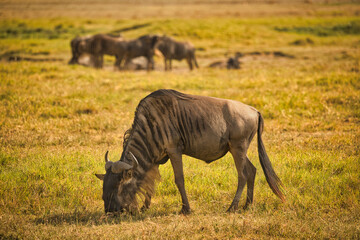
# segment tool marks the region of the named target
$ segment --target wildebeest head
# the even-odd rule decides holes
[[[133,176],[138,164],[136,157],[130,152],[129,153],[132,163],[131,165],[123,161],[112,162],[108,160],[108,152],[106,152],[105,157],[105,166],[106,174],[95,174],[99,179],[103,181],[103,193],[102,198],[104,202],[105,213],[112,212],[121,212],[125,210],[130,212],[137,208],[136,195],[137,187],[136,180]]]

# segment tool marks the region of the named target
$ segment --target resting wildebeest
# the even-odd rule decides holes
[[[156,35],[145,35],[133,40],[127,41],[127,45],[125,59],[125,67],[130,63],[133,58],[138,58],[136,57],[144,56],[147,60],[147,70],[154,69],[154,60],[153,58],[155,50],[155,47],[159,39],[160,38]]]
[[[237,52],[234,57],[230,57],[225,61],[220,61],[214,62],[209,65],[210,68],[219,68],[236,69],[240,69],[240,65],[241,63],[239,60],[239,58],[243,56],[241,53]]]
[[[114,212],[126,210],[131,212],[138,207],[136,195],[138,194],[145,199],[144,207],[149,207],[151,198],[154,191],[154,181],[159,178],[158,168],[160,164],[164,164],[170,159],[174,172],[175,182],[180,192],[182,200],[182,206],[181,213],[190,213],[190,207],[185,190],[182,157],[182,153],[209,163],[222,157],[229,151],[233,156],[238,174],[238,185],[235,196],[227,211],[236,211],[243,188],[247,183],[247,195],[245,207],[252,203],[256,169],[247,157],[247,151],[250,143],[257,132],[259,159],[269,185],[273,192],[281,199],[286,201],[281,189],[282,184],[273,169],[264,147],[261,136],[263,129],[263,119],[260,113],[254,108],[237,101],[201,96],[184,94],[173,90],[157,90],[141,100],[136,110],[132,127],[125,134],[122,154],[120,160],[115,162],[109,161],[106,152],[105,157],[105,166],[106,174],[96,174],[103,182],[103,196],[105,212]]]
[[[69,63],[75,63],[79,60],[77,60],[81,54],[86,53],[90,54],[94,59],[94,63],[96,68],[103,68],[103,55],[108,55],[115,56],[116,60],[114,64],[114,68],[119,68],[122,60],[126,52],[127,47],[126,43],[122,37],[116,37],[106,34],[97,34],[90,37],[80,37],[76,38],[71,41],[71,45],[73,54],[73,58],[71,59]],[[76,58],[74,58],[74,51],[75,53]]]
[[[164,57],[165,71],[173,69],[172,68],[172,62],[171,64],[172,59],[179,60],[186,59],[187,62],[190,70],[194,69],[193,68],[193,62],[198,69],[198,66],[195,55],[195,49],[193,45],[191,43],[187,42],[180,42],[176,41],[172,38],[167,36],[162,36],[157,46],[157,47],[163,55]]]
[[[232,57],[228,58],[227,63],[227,69],[240,69],[240,64],[239,57],[243,56],[242,55],[241,53],[236,53],[234,57]]]

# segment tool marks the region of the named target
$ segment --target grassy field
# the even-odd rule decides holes
[[[122,15],[115,15],[116,2],[108,0],[101,11],[90,11],[83,1],[75,0],[70,3],[88,12],[77,15],[59,3],[49,4],[47,12],[40,1],[19,1],[1,2],[0,16],[0,239],[276,239],[360,239],[360,4],[323,4],[278,4],[218,3],[214,1],[166,5],[160,0],[141,9],[129,2],[124,1],[129,10]],[[186,189],[193,212],[190,216],[178,215],[182,201],[174,182],[170,162],[159,168],[163,181],[159,182],[150,210],[134,215],[105,216],[101,197],[102,184],[93,174],[105,172],[103,158],[107,149],[111,160],[118,160],[122,150],[122,136],[131,125],[135,109],[139,101],[149,93],[160,88],[170,88],[187,93],[234,99],[256,107],[264,115],[265,127],[263,139],[274,168],[286,187],[287,202],[283,203],[273,194],[267,184],[258,159],[256,142],[252,143],[248,153],[250,159],[258,170],[255,184],[254,205],[248,210],[230,214],[225,213],[235,195],[237,175],[231,154],[209,164],[184,156],[184,168]],[[126,38],[134,38],[147,33],[168,34],[180,40],[189,40],[196,46],[200,69],[190,72],[184,62],[174,62],[174,72],[164,72],[162,58],[156,57],[156,71],[119,72],[112,69],[113,57],[106,57],[105,69],[99,70],[87,67],[67,65],[70,55],[69,40],[78,35],[101,33],[120,33]],[[238,51],[244,54],[240,70],[212,69],[207,67],[210,62],[224,59]],[[188,16],[185,9],[192,9]],[[242,195],[241,205],[246,201]]]

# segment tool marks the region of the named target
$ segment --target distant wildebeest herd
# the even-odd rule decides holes
[[[193,70],[194,66],[198,68],[199,66],[197,62],[195,53],[196,49],[190,42],[180,42],[171,37],[164,35],[145,35],[135,39],[129,40],[124,39],[122,36],[114,36],[107,34],[97,34],[92,36],[78,37],[72,39],[70,45],[71,45],[72,57],[69,62],[69,64],[80,64],[79,60],[82,55],[85,54],[89,55],[95,68],[103,68],[103,55],[115,56],[114,68],[120,70],[129,70],[133,60],[138,57],[144,57],[146,60],[146,68],[148,71],[153,70],[155,66],[154,59],[154,55],[157,54],[162,56],[164,60],[165,71],[172,70],[172,60],[180,61],[185,59],[190,70]],[[229,58],[225,64],[222,62],[217,62],[208,67],[234,69],[240,69],[240,63],[237,55],[233,58]],[[139,69],[144,68],[144,66],[139,66],[134,69]]]

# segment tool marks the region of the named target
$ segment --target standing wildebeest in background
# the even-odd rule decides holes
[[[94,64],[96,68],[103,68],[103,55],[108,55],[115,56],[116,60],[114,64],[114,68],[119,68],[122,60],[126,52],[127,47],[126,43],[122,37],[116,37],[106,34],[97,34],[90,37],[79,37],[72,40],[71,45],[74,57],[74,51],[76,54],[76,58],[71,59],[69,63],[76,63],[75,59],[78,59],[81,54],[86,53],[91,55],[94,59]]]
[[[256,169],[247,157],[247,150],[253,137],[257,132],[258,150],[260,161],[268,183],[273,192],[281,199],[286,201],[281,189],[282,184],[273,169],[264,147],[261,136],[263,129],[263,119],[260,113],[254,108],[237,101],[185,94],[172,90],[159,90],[152,93],[140,101],[135,113],[134,121],[131,128],[125,134],[122,154],[120,160],[115,162],[108,161],[107,152],[105,158],[106,175],[96,174],[103,182],[103,196],[105,212],[113,212],[126,210],[131,212],[138,207],[136,195],[140,193],[145,199],[145,207],[149,207],[151,195],[154,191],[154,182],[159,176],[158,170],[159,164],[164,164],[170,158],[174,173],[176,184],[180,192],[182,200],[182,206],[181,213],[190,213],[190,207],[185,190],[182,157],[182,153],[209,163],[222,157],[229,151],[233,156],[238,174],[238,185],[235,196],[227,211],[236,211],[243,188],[247,184],[247,195],[245,207],[253,201],[253,192]]]
[[[127,45],[125,59],[125,68],[130,63],[133,58],[138,58],[136,57],[144,56],[147,60],[148,61],[147,66],[147,70],[154,69],[155,63],[154,65],[154,60],[153,58],[155,50],[155,47],[159,39],[160,38],[156,35],[145,35],[133,40],[127,41]]]
[[[192,70],[193,68],[193,62],[198,69],[198,66],[195,55],[195,49],[193,45],[191,43],[187,42],[179,42],[167,36],[163,36],[159,42],[157,46],[157,47],[163,55],[164,56],[165,70],[165,71],[173,69],[172,68],[172,62],[171,64],[172,59],[178,60],[179,61],[185,58],[189,66],[189,69]]]
[[[69,62],[68,64],[79,64],[79,59],[82,54],[86,52],[83,46],[81,45],[90,46],[90,43],[87,43],[90,41],[91,37],[92,36],[85,36],[83,37],[75,37],[75,38],[71,40],[70,45],[71,47],[72,57]]]
[[[115,56],[116,60],[114,64],[114,67],[120,69],[120,65],[122,60],[123,59],[126,52],[126,47],[127,47],[126,43],[122,37],[116,37],[105,34],[98,34],[93,36],[90,42],[89,48],[85,49],[90,52],[89,53],[93,55],[95,59],[95,67],[98,68],[102,68],[103,66],[103,55],[108,55]]]

